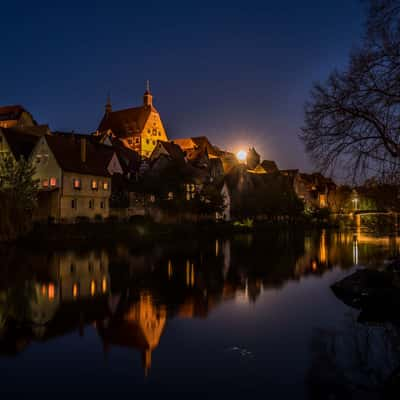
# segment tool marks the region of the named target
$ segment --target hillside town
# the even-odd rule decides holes
[[[177,138],[171,138],[167,133],[160,115],[153,103],[153,97],[147,85],[141,106],[114,111],[109,97],[103,117],[94,131],[86,134],[71,132],[51,131],[48,125],[38,123],[30,112],[22,106],[0,106],[0,155],[4,158],[10,157],[14,163],[24,160],[33,167],[33,180],[38,184],[37,203],[32,216],[34,221],[47,221],[55,223],[71,223],[82,220],[128,219],[137,215],[150,216],[157,222],[196,221],[209,218],[225,221],[253,218],[275,219],[296,217],[302,213],[325,209],[337,213],[357,209],[358,194],[348,187],[338,187],[333,180],[318,173],[307,174],[297,170],[281,170],[276,160],[262,160],[254,147],[240,155],[216,146],[205,136]]]

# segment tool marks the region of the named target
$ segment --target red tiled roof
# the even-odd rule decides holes
[[[2,128],[1,130],[13,155],[16,160],[18,160],[22,157],[26,160],[28,159],[35,145],[39,138],[39,136],[32,135],[15,128]]]
[[[89,136],[87,139],[80,136],[71,135],[70,137],[66,136],[46,136],[46,139],[49,146],[61,168],[65,171],[98,176],[110,176],[107,168],[115,152],[112,147],[100,144],[96,144],[89,141]],[[84,163],[81,158],[81,141],[86,139],[86,160]]]
[[[0,107],[0,120],[15,120],[19,118],[20,116],[25,110],[22,106],[18,105],[14,105],[10,106],[6,106]]]
[[[147,106],[143,105],[143,106],[121,110],[108,113],[105,114],[98,129],[101,133],[110,129],[117,137],[126,137],[143,131],[146,122],[152,110],[153,111],[157,112],[153,106]]]

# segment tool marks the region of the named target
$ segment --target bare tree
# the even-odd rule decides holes
[[[331,171],[339,166],[351,171],[353,180],[359,177],[373,175],[386,180],[399,178],[400,166],[400,0],[370,0],[365,36],[361,47],[351,53],[348,67],[342,71],[334,70],[324,84],[316,83],[311,92],[311,98],[305,108],[305,123],[300,136],[305,143],[306,149],[321,170]]]

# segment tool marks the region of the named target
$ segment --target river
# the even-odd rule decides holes
[[[252,396],[275,399],[377,398],[381,386],[400,363],[396,327],[358,323],[358,312],[342,303],[331,291],[330,285],[360,267],[380,268],[385,259],[399,255],[400,238],[359,234],[322,231],[309,233],[244,234],[228,238],[211,237],[158,243],[142,251],[134,250],[124,245],[93,249],[45,252],[15,248],[3,248],[0,285],[0,392],[58,397],[65,393],[80,398],[91,394],[138,395],[151,398],[162,396],[216,398],[246,398]]]

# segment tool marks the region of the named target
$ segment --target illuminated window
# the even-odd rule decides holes
[[[94,296],[96,292],[96,283],[93,279],[90,284],[90,292],[91,296]]]
[[[55,177],[51,177],[53,178],[50,178],[50,187],[56,187],[57,185],[57,179]]]
[[[81,180],[79,179],[75,179],[74,177],[73,182],[73,188],[76,190],[80,190],[81,188]]]
[[[98,184],[97,180],[92,180],[91,182],[91,186],[92,190],[98,190]]]
[[[173,200],[174,196],[173,192],[168,192],[168,200]]]
[[[106,293],[107,289],[107,282],[106,278],[103,278],[102,281],[102,286],[101,284],[102,292],[102,293]]]
[[[42,187],[44,188],[48,188],[49,186],[49,181],[48,179],[44,179],[42,182]]]
[[[79,295],[79,285],[78,283],[74,283],[72,289],[72,294],[73,298],[77,298]]]
[[[109,183],[106,181],[104,181],[103,184],[103,190],[108,190],[109,188]]]
[[[48,286],[48,297],[50,301],[54,300],[55,296],[55,288],[54,284],[50,283]]]

